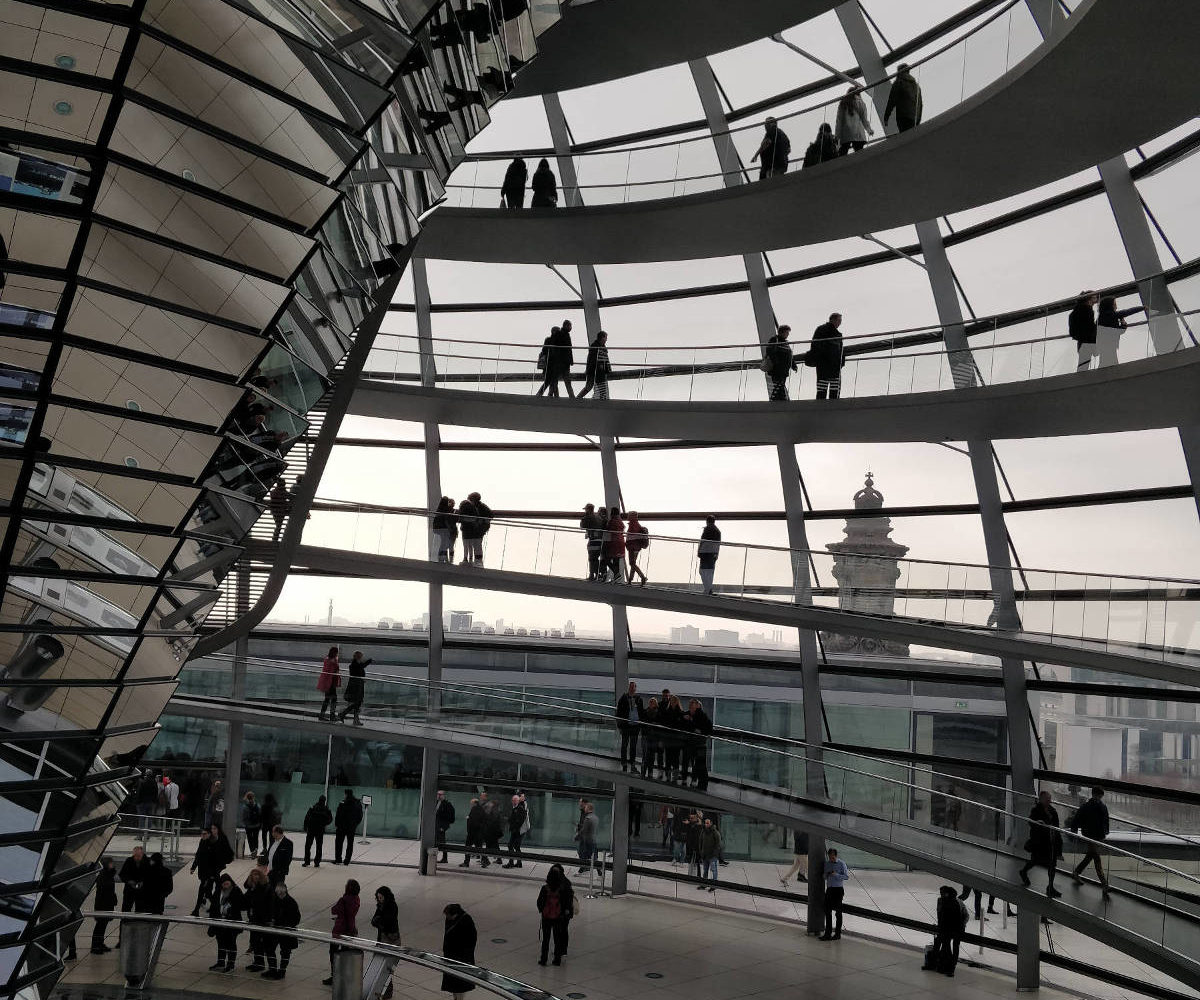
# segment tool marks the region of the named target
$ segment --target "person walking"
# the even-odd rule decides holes
[[[868,139],[874,132],[869,120],[867,108],[862,96],[863,88],[853,84],[839,102],[836,120],[835,135],[839,145],[839,155],[844,156],[852,151],[857,152],[864,148]]]
[[[463,565],[481,565],[483,560],[482,540],[489,530],[492,518],[492,510],[482,501],[480,493],[474,491],[460,504],[458,514],[464,547]]]
[[[380,886],[375,893],[376,908],[370,924],[377,929],[377,942],[397,946],[401,945],[401,936],[398,924],[398,906],[393,892],[388,886]],[[388,982],[383,992],[378,995],[380,1000],[390,1000],[393,994],[393,983],[389,972]],[[394,967],[394,960],[390,965]]]
[[[225,865],[233,861],[233,853],[231,848],[225,853],[228,843],[223,834],[216,836],[214,829],[219,833],[219,828],[212,826],[202,830],[190,871],[198,875],[199,881],[196,901],[190,915],[194,917],[199,916],[202,907],[207,905],[216,891],[219,875]]]
[[[523,208],[528,172],[526,161],[520,157],[515,157],[508,166],[502,184],[500,205],[504,208],[515,209]]]
[[[1081,833],[1087,839],[1083,856],[1072,872],[1076,885],[1080,885],[1084,882],[1080,874],[1092,862],[1101,885],[1104,898],[1110,898],[1109,884],[1103,869],[1100,852],[1100,843],[1107,839],[1110,831],[1110,822],[1108,810],[1103,801],[1104,789],[1098,786],[1092,788],[1090,799],[1081,805],[1070,819],[1068,828],[1073,832]]]
[[[485,853],[487,858],[494,859],[496,864],[501,864],[502,860],[500,856],[500,842],[504,826],[499,804],[491,800],[484,802],[485,824]]]
[[[271,828],[271,842],[266,852],[269,885],[273,889],[275,885],[286,881],[294,855],[294,842],[286,836],[282,827],[277,824]]]
[[[504,863],[503,868],[523,868],[521,849],[523,837],[527,829],[528,813],[528,807],[520,794],[513,794],[511,801],[511,807],[507,820],[509,832],[508,849],[511,856],[509,860]]]
[[[824,863],[825,888],[824,895],[824,930],[819,939],[824,941],[840,939],[843,925],[843,904],[845,891],[844,887],[849,877],[848,867],[838,856],[837,849],[831,848],[827,852],[827,859]]]
[[[175,819],[180,818],[180,787],[169,773],[163,775],[163,792],[165,815],[170,818]]]
[[[466,833],[465,844],[467,849],[464,853],[464,858],[459,867],[469,867],[472,854],[472,847],[476,849],[482,868],[490,867],[490,861],[483,850],[486,827],[487,817],[483,807],[478,798],[471,798],[466,824]]]
[[[141,845],[135,845],[132,849],[131,854],[123,863],[119,873],[119,878],[123,885],[121,912],[145,912],[143,895],[149,875],[150,864]]]
[[[1119,339],[1129,325],[1124,318],[1144,310],[1141,305],[1122,310],[1116,309],[1116,297],[1106,296],[1099,299],[1096,317],[1096,347],[1098,358],[1097,368],[1118,364]]]
[[[642,698],[637,693],[637,683],[630,681],[626,692],[618,698],[615,711],[620,739],[620,759],[622,771],[636,769],[637,746],[638,742],[639,724],[645,710]]]
[[[896,127],[899,132],[910,130],[921,122],[923,111],[923,103],[921,89],[918,83],[911,74],[909,64],[901,63],[898,67],[896,76],[891,87],[885,109],[883,120],[885,127],[894,111],[896,118]]]
[[[750,162],[761,161],[759,180],[781,175],[787,171],[790,157],[790,139],[779,127],[775,118],[768,116],[764,123],[764,135],[758,147]]]
[[[445,922],[442,953],[445,958],[470,966],[475,966],[475,952],[478,936],[474,921],[459,903],[450,903],[443,910]],[[450,993],[455,1000],[460,1000],[468,992],[475,988],[475,984],[447,972],[442,977],[441,990]]]
[[[630,511],[625,543],[626,553],[628,561],[627,575],[627,582],[632,585],[636,575],[642,580],[640,585],[644,587],[647,581],[646,573],[637,565],[638,554],[650,546],[650,539],[648,531],[644,525],[640,523],[638,511]]]
[[[148,867],[142,891],[140,912],[162,915],[165,911],[166,900],[173,892],[173,875],[169,868],[165,865],[163,855],[157,851],[150,855]]]
[[[792,372],[797,369],[797,363],[788,340],[791,328],[787,325],[780,325],[776,334],[769,338],[764,349],[764,358],[762,366],[771,384],[769,394],[770,401],[788,401],[787,380]]]
[[[589,503],[585,505],[584,512],[579,523],[579,527],[584,533],[588,563],[588,574],[587,578],[589,582],[599,582],[604,572],[601,566],[604,521],[596,512],[594,505]]]
[[[706,817],[703,822],[703,826],[698,832],[698,853],[700,865],[700,877],[709,881],[708,889],[709,893],[715,893],[718,874],[718,864],[723,845],[721,833],[710,818]],[[705,888],[702,883],[698,888]]]
[[[597,855],[597,837],[599,825],[599,820],[594,811],[594,805],[588,801],[584,807],[584,815],[579,828],[579,856],[581,863],[579,874],[587,873],[591,866],[596,863]]]
[[[556,178],[546,158],[542,158],[534,172],[531,182],[531,208],[538,208],[557,207],[558,197]]]
[[[436,541],[436,558],[439,563],[453,563],[455,543],[458,537],[458,520],[455,514],[455,501],[444,495],[439,502],[431,522],[431,528]]]
[[[809,862],[809,840],[807,832],[799,828],[795,828],[792,832],[793,836],[793,862],[789,869],[783,876],[779,876],[781,883],[786,887],[789,879],[795,874],[798,883],[807,882],[807,874]]]
[[[355,797],[352,789],[346,789],[342,802],[338,805],[335,816],[335,857],[334,864],[350,864],[356,830],[363,817],[363,808],[360,800]]]
[[[294,935],[273,933],[263,935],[264,943],[264,954],[268,968],[262,974],[264,979],[281,980],[285,978],[291,954],[298,944],[298,940]],[[289,894],[286,884],[280,882],[274,886],[270,922],[272,927],[281,930],[291,930],[297,928],[301,918],[298,904]],[[279,953],[278,967],[276,963],[276,949]]]
[[[360,714],[365,694],[365,686],[366,668],[374,663],[372,658],[364,659],[362,651],[355,651],[348,666],[348,673],[349,677],[344,694],[345,706],[338,717],[343,723],[348,715],[353,715],[353,725],[358,726],[362,725]]]
[[[449,828],[453,825],[456,820],[454,805],[445,796],[445,792],[440,790],[436,793],[435,822],[435,846],[440,848],[441,852],[439,863],[444,864],[448,862],[447,849],[447,836]]]
[[[608,519],[605,526],[604,543],[603,550],[607,571],[611,576],[611,583],[624,583],[624,573],[623,564],[625,553],[625,525],[620,516],[620,510],[616,505],[610,509]]]
[[[243,901],[247,922],[250,926],[249,936],[250,952],[253,957],[251,964],[246,967],[246,972],[262,972],[268,968],[265,960],[266,944],[266,935],[254,928],[270,926],[272,916],[274,897],[273,890],[260,867],[251,869],[243,886]]]
[[[240,824],[244,832],[248,849],[251,857],[257,857],[259,852],[259,836],[261,824],[261,810],[252,791],[247,791],[243,797],[240,807]]]
[[[1078,354],[1077,371],[1090,369],[1092,360],[1096,357],[1097,325],[1093,310],[1098,300],[1096,291],[1086,290],[1081,292],[1068,317],[1068,330],[1070,338],[1076,341]]]
[[[699,574],[701,578],[704,594],[709,595],[713,594],[715,570],[722,538],[720,530],[716,525],[715,516],[709,514],[706,518],[706,523],[701,535],[697,550],[699,565]]]
[[[574,398],[574,391],[571,382],[570,370],[573,364],[573,355],[572,342],[570,334],[572,327],[569,319],[560,326],[553,327],[550,335],[544,343],[544,379],[536,394],[539,398],[546,391],[550,397],[559,397],[558,383],[563,381],[568,397]]]
[[[340,685],[339,652],[339,647],[331,646],[322,665],[322,669],[317,682],[317,690],[323,693],[323,700],[319,714],[319,720],[325,720],[328,709],[328,721],[334,721],[337,705],[337,690]]]
[[[113,912],[116,908],[118,900],[116,889],[117,872],[113,858],[105,855],[100,862],[100,871],[96,879],[93,909],[97,912]],[[103,954],[112,950],[104,940],[111,918],[96,916],[94,923],[90,949],[92,954]]]
[[[1025,843],[1025,848],[1029,853],[1029,859],[1018,874],[1022,882],[1027,888],[1031,884],[1028,873],[1035,866],[1045,866],[1048,873],[1046,896],[1057,899],[1062,894],[1054,888],[1057,861],[1062,855],[1062,840],[1059,817],[1052,803],[1051,794],[1043,790],[1029,813],[1029,837]]]
[[[554,944],[553,965],[561,965],[566,946],[566,931],[572,905],[573,892],[562,871],[555,866],[548,871],[545,882],[539,892],[536,905],[541,921],[540,933],[541,943],[538,965],[546,966],[551,940]]]
[[[217,891],[213,894],[209,906],[209,917],[215,920],[232,921],[242,921],[245,907],[243,892],[235,886],[232,875],[224,871],[219,877]],[[207,933],[216,940],[217,950],[217,961],[209,967],[209,971],[233,972],[237,954],[237,939],[241,932],[240,929],[210,926]]]
[[[203,827],[208,828],[215,824],[223,829],[225,804],[223,783],[219,779],[212,782],[204,807]]]
[[[333,820],[333,814],[328,808],[325,795],[320,795],[317,800],[306,812],[303,822],[303,827],[305,834],[304,859],[302,867],[308,867],[312,861],[315,846],[315,867],[319,869],[322,858],[324,837],[327,828]]]
[[[817,378],[816,399],[838,399],[840,395],[841,372],[844,365],[843,339],[839,329],[842,322],[842,314],[834,313],[829,316],[828,321],[815,329],[809,350],[805,357],[805,365],[815,368]]]
[[[595,388],[595,399],[609,400],[609,379],[611,372],[607,343],[608,336],[605,331],[598,331],[595,339],[589,346],[585,366],[585,384],[577,396],[580,400]]]
[[[932,969],[952,978],[959,956],[961,941],[967,926],[968,916],[965,905],[959,898],[953,886],[943,885],[940,889],[936,909],[936,932],[933,952],[929,959]]]
[[[290,498],[285,480],[277,477],[269,495],[269,508],[275,525],[271,542],[278,542],[290,507]]]
[[[329,945],[330,976],[323,981],[323,985],[331,985],[334,968],[335,955],[343,948],[335,941],[343,937],[356,937],[358,933],[356,919],[360,906],[360,884],[354,879],[349,879],[345,884],[343,895],[331,906],[331,914],[334,919],[332,936],[335,940]]]
[[[832,127],[829,123],[822,123],[813,142],[807,147],[801,168],[807,168],[838,158],[839,154],[838,142],[834,135]]]

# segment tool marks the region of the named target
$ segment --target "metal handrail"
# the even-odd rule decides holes
[[[509,1000],[559,1000],[556,996],[536,986],[532,986],[477,965],[470,965],[429,952],[400,945],[392,945],[363,938],[347,936],[335,937],[329,933],[297,928],[278,927],[253,924],[246,921],[221,920],[212,918],[109,911],[81,910],[80,916],[120,921],[149,922],[165,925],[176,924],[241,931],[254,930],[270,935],[287,936],[328,945],[335,945],[388,956],[438,972],[448,973],[470,981],[486,990]]]

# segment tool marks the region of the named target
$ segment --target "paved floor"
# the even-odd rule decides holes
[[[536,884],[544,877],[546,864],[529,863],[521,870],[457,868],[458,856],[434,878],[421,878],[415,870],[419,848],[413,841],[372,838],[370,845],[357,845],[353,866],[292,867],[291,888],[301,907],[303,928],[329,930],[328,910],[348,876],[359,879],[364,891],[359,930],[368,934],[375,886],[387,883],[400,900],[402,941],[413,947],[441,950],[441,908],[449,901],[461,902],[475,918],[480,934],[479,963],[559,995],[586,994],[587,1000],[732,1000],[739,997],[800,996],[814,1000],[877,1000],[938,994],[939,1000],[977,1000],[1014,991],[1012,975],[962,966],[952,982],[921,971],[919,953],[906,945],[926,945],[927,935],[852,916],[846,926],[853,936],[823,944],[803,934],[804,905],[743,892],[707,892],[651,875],[632,876],[629,888],[640,895],[584,901],[582,915],[572,923],[570,956],[563,968],[537,967]],[[167,941],[156,979],[157,987],[247,997],[279,997],[277,984],[239,970],[232,974],[209,973],[216,946],[198,928],[175,927]],[[858,872],[846,900],[890,913],[931,920],[938,880],[918,872]],[[1049,928],[1058,952],[1172,988],[1179,985],[1151,969],[1063,928]],[[286,984],[289,1000],[324,1000],[328,957],[319,945],[305,944],[296,952]],[[114,955],[92,956],[86,950],[92,923],[86,921],[78,938],[82,958],[70,965],[64,982],[121,984]],[[1045,981],[1077,995],[1115,1000],[1140,996],[1044,965]],[[437,975],[401,965],[395,977],[398,1000],[426,1000],[439,995]],[[774,865],[734,863],[721,869],[721,879],[749,886],[780,888]],[[194,900],[196,881],[183,869],[167,913],[187,914]],[[969,947],[962,956],[1005,971],[1014,967],[1011,955]],[[1013,941],[1016,922],[996,916],[985,926],[988,934]],[[111,853],[120,858],[132,841],[115,839]],[[249,860],[230,866],[240,880],[250,868]],[[568,869],[582,895],[587,880]],[[645,866],[671,871],[670,862]]]

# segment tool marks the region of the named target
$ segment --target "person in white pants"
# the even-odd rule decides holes
[[[1096,319],[1096,352],[1098,356],[1098,368],[1117,364],[1120,337],[1127,327],[1125,317],[1141,311],[1142,307],[1138,306],[1123,310],[1116,309],[1116,297],[1107,296],[1099,300]]]

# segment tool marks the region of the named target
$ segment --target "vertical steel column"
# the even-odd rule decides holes
[[[436,361],[433,350],[430,298],[425,260],[415,256],[411,261],[414,289],[414,300],[418,337],[421,382],[423,387],[434,387],[436,378]],[[428,707],[431,716],[436,714],[440,706],[440,684],[442,679],[443,631],[443,586],[439,583],[430,583],[428,593],[429,624],[427,654]],[[419,819],[420,843],[419,870],[422,875],[432,874],[427,868],[428,849],[435,845],[434,805],[440,769],[440,753],[428,748],[422,754]],[[427,421],[423,424],[426,485],[426,508],[432,512],[442,497],[440,477],[440,428],[436,422]],[[426,527],[429,543],[429,559],[436,559],[438,553],[429,522]]]
[[[1139,298],[1146,312],[1151,340],[1157,354],[1169,353],[1181,348],[1182,336],[1167,283],[1161,273],[1163,268],[1143,206],[1125,158],[1119,155],[1098,165],[1098,170],[1133,274],[1138,283]],[[1179,426],[1178,431],[1197,509],[1200,514],[1200,426]],[[1047,38],[1066,22],[1057,2],[1047,8],[1047,0],[1025,0],[1043,38]]]
[[[996,610],[997,628],[1019,629],[1006,529],[991,444],[987,439],[968,440],[967,444],[978,500]],[[963,326],[963,317],[954,279],[937,220],[928,220],[915,224],[956,388],[965,388],[975,384],[975,367]],[[1033,792],[1033,734],[1023,660],[1004,656],[1001,661],[1009,735],[1009,759],[1013,792],[1029,794]],[[857,0],[838,6],[837,15],[866,80],[882,81],[887,73]],[[1026,907],[1019,908],[1017,989],[1036,989],[1040,982],[1037,914]],[[887,96],[884,87],[878,85],[869,91],[882,122]]]
[[[236,843],[236,830],[239,822],[240,770],[244,739],[244,724],[240,722],[228,722],[227,754],[223,779],[226,802],[223,830],[232,845]],[[248,647],[248,639],[245,634],[235,640],[232,666],[230,696],[235,703],[245,699]],[[250,604],[250,572],[248,564],[239,559],[235,569],[234,613],[239,617],[248,611]]]
[[[566,206],[573,207],[583,204],[571,151],[571,140],[558,93],[543,94],[543,103],[555,151],[561,188]],[[625,893],[627,888],[629,787],[627,783],[615,781],[612,838],[612,892],[614,896]],[[628,685],[628,615],[625,606],[612,605],[614,700],[624,693]],[[598,291],[594,267],[590,264],[580,264],[577,268],[588,345],[601,329]],[[599,439],[605,502],[610,507],[622,507],[614,437],[602,435]]]
[[[815,630],[799,629],[798,634],[806,741],[809,745],[805,775],[805,791],[814,796],[823,796],[825,791],[824,774],[819,747],[824,741],[824,718],[819,670],[819,652]],[[689,61],[689,67],[704,111],[726,187],[736,187],[743,183],[742,165],[733,142],[715,76],[707,59]],[[777,450],[790,547],[795,550],[808,549],[800,475],[794,444],[779,444]],[[776,333],[776,321],[767,285],[764,261],[761,253],[742,255],[760,344],[765,342]],[[810,835],[807,932],[817,934],[823,922],[823,876],[824,840]],[[794,596],[797,603],[810,603],[811,585],[807,560],[796,559],[792,568]]]

